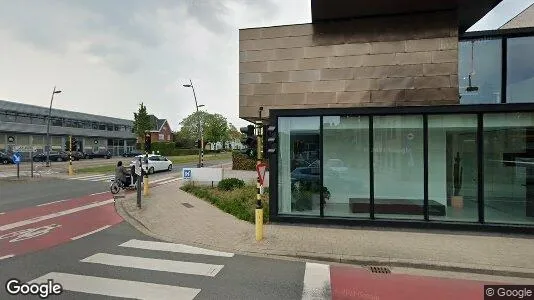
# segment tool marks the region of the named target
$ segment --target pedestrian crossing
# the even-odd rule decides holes
[[[62,285],[64,293],[68,296],[68,292],[81,293],[104,297],[114,297],[138,299],[195,299],[202,290],[199,286],[180,286],[187,285],[188,280],[168,280],[162,283],[164,277],[158,277],[156,273],[184,276],[193,276],[214,279],[223,270],[225,261],[234,257],[233,253],[215,251],[179,244],[132,239],[117,246],[109,251],[118,253],[96,253],[80,260],[79,263],[86,266],[75,266],[74,270],[67,270],[63,272],[55,270],[32,280],[27,283],[46,283],[49,279]],[[143,280],[133,280],[119,274],[134,274]],[[199,262],[194,255],[199,255],[198,260],[204,260],[212,263]],[[169,282],[182,283],[181,285],[169,284]],[[87,267],[88,265],[98,267],[94,268]],[[215,263],[215,260],[224,263]]]
[[[100,182],[109,182],[116,177],[115,176],[114,174],[92,174],[94,175],[89,175],[70,177],[65,178],[68,180],[79,180],[83,181]],[[155,177],[157,178],[150,178],[149,183],[152,184],[164,184],[176,181],[178,179],[175,177],[169,177],[159,178]]]
[[[109,182],[110,180],[115,178],[114,174],[94,174],[90,175],[78,176],[72,177],[68,177],[67,180],[80,180],[84,181],[101,182]]]

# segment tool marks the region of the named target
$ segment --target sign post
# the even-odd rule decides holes
[[[17,178],[20,178],[20,160],[21,162],[20,152],[19,154],[18,152],[13,155],[13,160],[14,162],[17,166]]]
[[[137,162],[136,160],[135,167],[135,172],[137,176],[136,184],[137,188],[136,187],[137,193],[137,207],[140,208],[141,208],[141,184],[142,176],[141,178],[142,173],[141,168],[142,168],[142,164],[140,156]]]

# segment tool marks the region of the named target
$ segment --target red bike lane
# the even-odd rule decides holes
[[[55,203],[12,211],[0,216],[0,259],[3,259],[52,247],[77,239],[122,222],[122,218],[117,214],[111,196],[108,194],[93,195]]]
[[[389,299],[402,300],[416,300],[420,299],[445,300],[471,300],[484,299],[484,284],[502,284],[502,283],[432,277],[401,274],[390,274],[372,273],[366,269],[356,267],[340,266],[330,266],[330,279],[332,298],[334,300],[343,300],[347,299],[358,300],[385,300]]]

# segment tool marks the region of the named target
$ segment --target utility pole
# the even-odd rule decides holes
[[[50,140],[49,130],[50,128],[51,110],[54,97],[55,94],[61,93],[61,91],[60,90],[56,90],[56,86],[55,85],[51,96],[47,125],[47,140],[46,159],[46,167],[50,167],[50,158],[49,160],[50,146],[51,143]]]
[[[199,107],[203,107],[205,105],[198,105],[198,104],[195,91],[194,86],[190,78],[190,84],[185,84],[182,86],[187,87],[191,87],[193,92],[195,103],[196,111],[198,119],[199,137],[200,143],[199,156],[199,160],[198,167],[202,168],[203,166],[203,156],[204,152],[203,150],[204,146],[203,133],[201,121],[201,117],[199,113]]]

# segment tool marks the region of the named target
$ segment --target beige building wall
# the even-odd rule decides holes
[[[501,25],[500,29],[511,29],[515,28],[534,27],[534,4],[533,4],[502,26]]]
[[[257,119],[259,106],[265,107],[261,117],[267,117],[269,109],[277,108],[290,109],[340,107],[421,105],[457,104],[459,100],[457,72],[458,68],[458,26],[455,12],[441,12],[429,14],[363,19],[338,22],[245,29],[240,30],[239,55],[239,117],[249,120]]]

